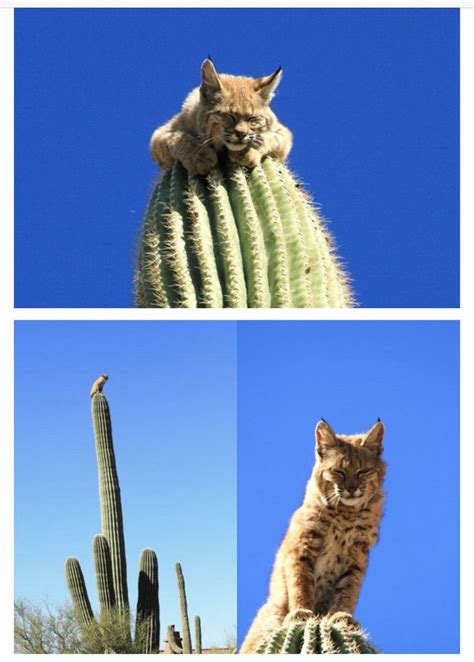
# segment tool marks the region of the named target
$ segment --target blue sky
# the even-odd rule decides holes
[[[387,499],[379,543],[372,551],[356,615],[384,653],[459,653],[459,328],[457,322],[298,322],[248,323],[238,325],[238,618],[240,641],[266,596],[272,563],[292,512],[299,506],[314,462],[314,426],[322,416],[340,433],[354,433],[368,429],[380,415],[386,426],[385,456],[388,466],[386,485]]]
[[[136,245],[142,214],[157,171],[147,152],[151,132],[178,110],[186,93],[199,82],[199,66],[210,52],[221,71],[258,76],[284,66],[284,77],[273,108],[296,135],[290,163],[321,206],[351,275],[360,305],[370,307],[457,307],[459,300],[459,9],[201,9],[104,10],[16,9],[15,14],[15,303],[21,307],[119,307],[132,305],[132,279]]]
[[[236,627],[236,331],[235,324],[179,322],[16,322],[15,422],[15,595],[37,602],[47,595],[53,604],[68,598],[63,569],[67,555],[80,558],[93,604],[97,606],[91,544],[93,536],[101,530],[95,452],[90,414],[89,387],[97,375],[108,371],[110,378],[105,390],[111,407],[116,455],[121,488],[131,604],[135,606],[139,551],[148,546],[156,550],[159,560],[162,639],[165,625],[180,622],[174,563],[180,560],[185,574],[190,616],[201,615],[204,645],[220,644]]]

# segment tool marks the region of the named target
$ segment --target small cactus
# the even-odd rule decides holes
[[[268,156],[262,163],[250,171],[232,164],[222,164],[205,177],[191,175],[178,163],[169,171],[164,172],[152,194],[144,220],[135,281],[136,304],[140,307],[240,307],[351,307],[354,302],[347,278],[335,254],[331,237],[315,207],[286,166]]]
[[[192,654],[192,646],[188,611],[184,577],[180,563],[176,563],[176,571],[179,597],[181,620],[182,628],[183,650],[184,654]]]
[[[348,614],[340,612],[332,615],[317,616],[304,622],[294,623],[288,626],[284,625],[276,630],[267,638],[261,641],[256,651],[259,654],[372,654],[379,653],[371,643],[357,622]]]

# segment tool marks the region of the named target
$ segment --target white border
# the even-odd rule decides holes
[[[474,590],[473,547],[472,543],[473,517],[469,508],[471,472],[474,462],[472,424],[469,414],[474,401],[471,383],[474,372],[473,351],[474,325],[472,315],[472,290],[474,286],[473,227],[474,221],[472,191],[474,187],[474,171],[472,158],[474,109],[472,64],[474,60],[474,12],[466,10],[473,7],[473,2],[454,2],[433,0],[429,2],[359,2],[355,0],[290,3],[292,7],[461,7],[461,196],[461,309],[385,309],[303,310],[299,309],[259,310],[185,310],[105,309],[13,309],[13,12],[12,7],[277,7],[291,6],[289,2],[174,2],[122,2],[115,0],[96,2],[7,2],[0,0],[0,87],[2,94],[0,106],[0,391],[2,404],[0,422],[0,648],[2,659],[17,659],[13,654],[13,474],[13,320],[20,320],[205,320],[285,320],[461,320],[461,439],[461,492],[462,498],[461,521],[462,541],[461,551],[461,656],[472,660],[474,651],[470,629],[474,613],[471,596]],[[443,598],[441,594],[437,604],[426,604],[426,610],[443,609]],[[426,655],[439,659],[458,657],[453,655]],[[393,627],[403,627],[403,613],[399,623]],[[446,439],[446,453],[452,440]],[[408,657],[394,654],[395,659]]]

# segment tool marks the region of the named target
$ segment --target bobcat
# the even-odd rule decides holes
[[[254,653],[261,639],[269,636],[279,626],[306,620],[319,614],[336,614],[349,617],[354,611],[367,565],[369,549],[377,542],[384,497],[382,489],[386,466],[381,458],[384,427],[380,419],[367,433],[352,435],[336,434],[326,421],[321,420],[316,427],[316,452],[317,460],[308,483],[303,503],[291,519],[288,530],[277,553],[272,574],[268,599],[257,614],[239,653]]]
[[[107,380],[108,380],[108,376],[107,374],[103,374],[97,378],[92,385],[90,393],[90,397],[93,398],[95,394],[101,393]]]
[[[161,168],[170,169],[179,160],[190,174],[205,175],[218,163],[218,153],[228,158],[231,162],[250,168],[255,167],[267,154],[284,162],[292,146],[292,133],[280,123],[268,105],[281,79],[282,73],[281,66],[271,75],[258,78],[218,74],[210,57],[203,62],[201,70],[201,85],[193,90],[187,97],[180,112],[153,133],[150,146],[152,155]]]

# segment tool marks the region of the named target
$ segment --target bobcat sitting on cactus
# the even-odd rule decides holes
[[[264,156],[271,156],[283,162],[287,157],[292,145],[292,133],[278,121],[269,104],[282,76],[281,66],[270,75],[259,78],[218,74],[212,61],[209,57],[203,62],[201,84],[188,95],[180,112],[153,133],[151,141],[151,152],[153,157],[162,168],[170,170],[178,160],[191,175],[207,175],[218,162],[218,153],[224,153],[231,162],[251,168],[259,164]]]
[[[318,615],[329,614],[346,621],[354,611],[368,562],[369,549],[376,543],[383,506],[383,483],[386,465],[381,458],[384,427],[379,419],[367,433],[352,435],[336,434],[325,420],[321,420],[316,427],[316,448],[317,462],[309,479],[303,504],[294,514],[275,560],[268,599],[258,613],[239,653],[255,653],[263,641],[284,627],[314,619]]]

